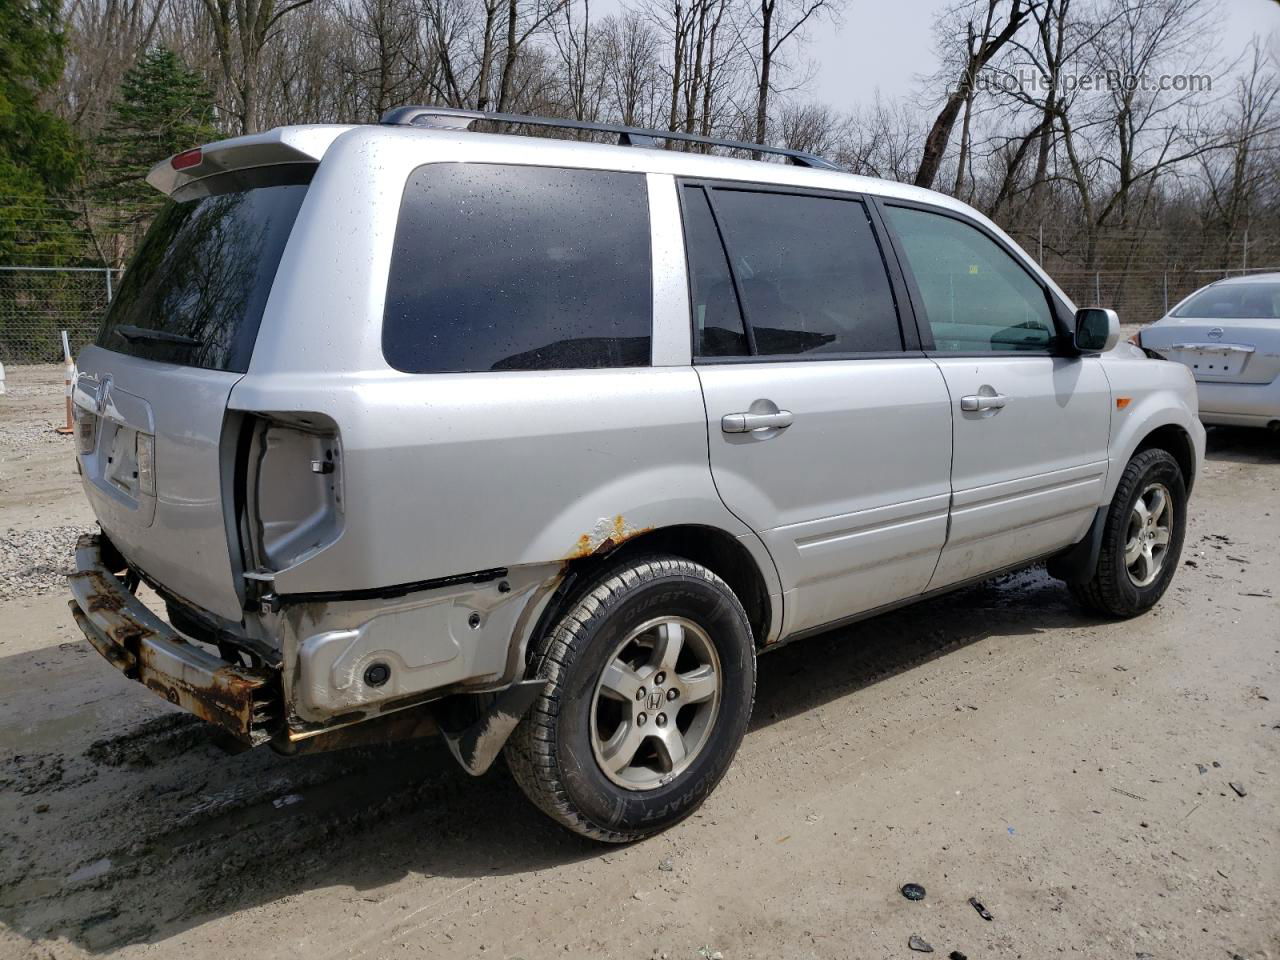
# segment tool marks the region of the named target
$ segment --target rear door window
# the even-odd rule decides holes
[[[237,188],[182,202],[169,202],[158,215],[125,272],[100,328],[97,344],[111,351],[169,363],[242,373],[247,370],[266,302],[284,249],[305,194],[313,168],[308,166],[282,174],[278,169],[270,175],[270,185],[245,187],[254,178],[244,173],[226,181]]]
[[[704,357],[748,355],[750,350],[728,263],[705,192],[701,187],[687,186],[683,188],[683,212],[688,264],[690,274],[695,336],[695,355]]]
[[[507,165],[441,163],[422,166],[409,176],[402,202],[389,275],[382,331],[383,354],[392,367],[410,373],[601,368],[647,366],[651,357],[652,283],[646,179],[640,174]]]
[[[685,228],[693,286],[697,355],[721,356],[739,352],[765,357],[803,356],[816,358],[900,352],[903,347],[896,306],[886,267],[865,206],[855,198],[731,188],[709,188],[710,208],[694,196],[701,188],[685,187]],[[712,212],[737,286],[725,282],[729,277],[708,222]],[[737,337],[738,325],[745,320],[745,338]]]

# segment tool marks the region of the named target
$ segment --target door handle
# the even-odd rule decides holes
[[[775,413],[757,413],[747,412],[728,414],[723,417],[721,423],[722,433],[744,433],[772,428],[781,429],[788,427],[794,422],[793,412],[786,410],[781,410]]]
[[[973,412],[1002,409],[1006,403],[1006,397],[1000,394],[986,395],[979,394],[961,397],[960,404],[962,412]]]

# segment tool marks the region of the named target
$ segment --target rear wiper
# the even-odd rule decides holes
[[[120,325],[114,328],[113,332],[130,342],[137,340],[149,340],[166,343],[196,347],[201,346],[203,341],[193,337],[161,330],[143,328],[132,325]]]

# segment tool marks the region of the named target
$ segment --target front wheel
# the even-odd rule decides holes
[[[1151,608],[1164,594],[1177,568],[1185,534],[1187,496],[1184,478],[1176,459],[1163,449],[1149,449],[1134,456],[1126,467],[1107,514],[1097,566],[1090,581],[1071,585],[1072,594],[1090,611],[1117,618],[1133,617]]]
[[[650,835],[682,820],[698,808],[725,773],[745,733],[754,698],[755,647],[747,617],[733,591],[709,569],[680,557],[660,557],[638,561],[603,576],[581,593],[534,652],[537,675],[547,679],[548,686],[505,747],[508,765],[521,788],[540,809],[573,831],[598,840],[623,843]]]

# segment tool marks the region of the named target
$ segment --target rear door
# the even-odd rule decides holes
[[[796,633],[923,592],[945,539],[951,447],[950,410],[943,376],[903,333],[896,308],[905,293],[885,262],[869,207],[858,197],[739,185],[686,183],[681,189],[691,283],[695,362],[706,401],[711,468],[726,506],[762,536],[776,562],[784,588],[785,632]]]
[[[931,208],[884,202],[884,217],[894,233],[920,308],[922,340],[947,381],[954,429],[950,531],[929,589],[940,588],[1045,555],[1082,538],[1104,496],[1112,395],[1098,358],[1066,355],[1046,288],[997,237],[970,220]]]
[[[80,463],[85,491],[104,530],[125,557],[176,595],[229,621],[241,620],[242,601],[233,556],[237,542],[229,523],[230,476],[236,441],[225,429],[227,400],[247,369],[275,272],[307,189],[313,165],[244,171],[201,181],[197,196],[165,205],[133,258],[104,319],[96,344],[81,352],[75,397]]]

